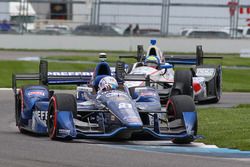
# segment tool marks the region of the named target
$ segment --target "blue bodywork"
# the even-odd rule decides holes
[[[154,88],[148,87],[137,87],[132,90],[125,88],[121,90],[112,90],[95,94],[84,90],[78,91],[77,98],[77,119],[72,113],[72,111],[63,111],[57,110],[55,115],[56,123],[56,137],[64,139],[69,138],[119,138],[128,139],[133,138],[134,135],[146,134],[157,139],[166,139],[189,138],[196,139],[196,130],[197,117],[196,112],[192,111],[183,112],[183,123],[178,125],[180,130],[176,132],[169,127],[162,127],[161,122],[164,122],[167,112],[165,111],[161,111],[160,99],[158,93]],[[19,128],[41,134],[48,134],[47,123],[49,103],[50,103],[50,97],[48,89],[44,86],[28,86],[23,88],[18,92],[23,101],[20,119]],[[96,86],[102,77],[111,75],[111,70],[106,62],[99,62],[94,73],[80,73],[73,75],[77,73],[49,73],[48,84],[92,84],[93,88],[96,88]],[[165,126],[169,124],[169,122],[165,122]],[[55,78],[49,76],[57,76]]]

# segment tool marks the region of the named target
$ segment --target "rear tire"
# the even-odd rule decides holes
[[[30,97],[26,95],[25,94],[24,92],[28,89],[32,89],[32,87],[36,87],[42,88],[45,91],[49,92],[48,87],[43,85],[27,85],[22,87],[21,87],[17,95],[16,96],[15,101],[16,99],[15,106],[15,115],[16,125],[21,133],[27,133],[27,129],[26,131],[23,127],[27,126],[27,123],[23,123],[28,121],[28,119],[32,119],[32,114],[33,110],[32,106],[29,106],[26,102],[25,104],[24,99],[29,100]],[[31,113],[28,115],[31,115],[30,118],[26,118],[25,120],[22,120],[22,112],[29,112]],[[41,98],[43,99],[47,99],[48,97],[49,96],[45,96]],[[33,90],[36,90],[36,88],[35,89],[33,88]],[[24,110],[25,108],[25,111]]]
[[[171,96],[176,95],[187,95],[192,97],[193,99],[193,89],[192,85],[193,83],[192,76],[192,72],[189,70],[178,70],[176,71],[175,72],[174,79],[174,83],[173,87],[171,91]]]
[[[195,105],[193,100],[190,96],[184,95],[178,95],[176,96],[172,96],[168,101],[167,106],[167,110],[168,116],[172,119],[168,121],[172,121],[177,119],[181,119],[183,122],[183,112],[194,112],[195,110]],[[173,143],[178,144],[188,144],[193,141],[193,138],[176,138],[172,140]],[[198,124],[196,121],[195,127],[195,131],[194,135],[198,134],[197,133],[198,128]]]
[[[21,114],[22,110],[23,98],[22,98],[23,96],[22,91],[19,91],[19,92],[16,98],[16,108],[15,115],[16,125],[18,128],[21,134],[22,133],[26,133],[26,131],[22,128],[21,123]]]
[[[58,140],[57,135],[58,130],[57,121],[57,112],[64,111],[70,111],[73,113],[73,117],[76,117],[77,111],[76,101],[74,96],[70,94],[56,94],[51,97],[51,98],[48,110],[48,114],[47,123],[49,137],[53,140]]]

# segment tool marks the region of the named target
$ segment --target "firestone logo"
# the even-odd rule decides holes
[[[36,95],[45,96],[45,93],[40,91],[31,91],[33,92],[28,92],[28,96]]]

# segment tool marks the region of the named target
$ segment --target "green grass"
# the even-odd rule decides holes
[[[233,69],[223,69],[222,75],[223,79],[222,88],[223,86],[223,91],[232,92],[250,92],[250,70],[246,70],[240,69],[237,70]]]
[[[250,150],[250,124],[249,120],[250,116],[250,105],[241,105],[234,108],[216,108],[198,109],[199,126],[198,133],[205,136],[205,139],[197,140],[203,142],[207,144],[214,144],[220,147],[231,148],[243,150]]]

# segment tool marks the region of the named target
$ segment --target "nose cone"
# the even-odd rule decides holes
[[[125,126],[131,129],[141,129],[143,125],[142,121],[141,121],[140,117],[129,117],[125,119]]]

